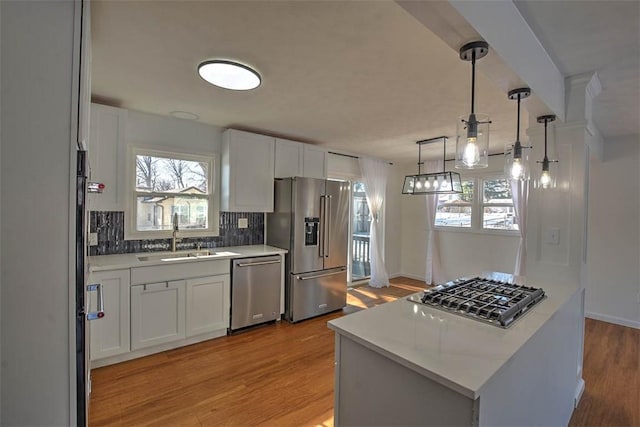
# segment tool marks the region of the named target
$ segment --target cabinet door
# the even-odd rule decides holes
[[[186,333],[188,337],[218,330],[229,328],[230,283],[230,275],[219,275],[214,276],[186,280],[186,287],[187,302],[186,313]]]
[[[129,269],[124,270],[106,271],[92,273],[89,283],[100,283],[103,287],[103,300],[105,317],[89,322],[90,328],[90,354],[91,360],[122,354],[130,351],[130,300]],[[96,301],[94,297],[90,302],[89,311],[96,311]]]
[[[317,148],[312,145],[304,144],[303,161],[303,177],[326,179],[327,175],[327,153],[324,149]]]
[[[102,194],[89,194],[89,205],[91,210],[109,211],[118,210],[124,210],[126,196],[125,191],[125,168],[124,163],[126,146],[125,139],[127,111],[122,109],[95,104],[91,104],[90,132],[89,151],[91,174],[90,180],[106,184]]]
[[[185,280],[165,282],[133,286],[131,288],[131,349],[135,350],[185,338]]]
[[[275,178],[280,178],[302,176],[303,150],[303,144],[293,141],[277,138],[275,141]]]
[[[222,161],[221,210],[235,212],[273,212],[274,170],[274,138],[267,136],[230,129],[224,132],[222,151]]]

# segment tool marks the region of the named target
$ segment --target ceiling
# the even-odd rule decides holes
[[[443,135],[455,138],[457,117],[469,113],[471,65],[459,59],[458,54],[397,4],[390,1],[228,1],[190,2],[178,1],[137,2],[92,1],[92,93],[95,101],[130,109],[165,115],[177,110],[198,114],[200,122],[254,131],[317,144],[356,154],[365,154],[394,161],[415,161],[417,156],[415,141]],[[605,136],[637,132],[638,67],[627,56],[638,42],[638,21],[630,22],[634,9],[622,4],[623,12],[599,13],[605,2],[554,2],[517,2],[517,6],[564,75],[600,69],[604,90],[600,96],[610,108],[600,108],[597,123]],[[516,129],[516,104],[483,73],[483,60],[478,61],[476,111],[489,114],[493,122],[491,130],[492,152],[501,152],[505,144],[513,141]],[[197,75],[197,64],[212,58],[234,59],[258,69],[264,83],[254,91],[234,92],[208,85]],[[618,35],[613,42],[626,41],[621,48],[598,42],[600,51],[583,52],[581,38],[596,29],[604,41],[609,33]],[[635,121],[614,112],[621,95],[625,110],[635,106],[627,91],[636,88]],[[569,30],[562,30],[555,19],[566,19],[571,15]],[[610,24],[594,27],[588,24],[602,17]],[[635,28],[636,38],[628,42],[623,36]],[[441,148],[432,147],[426,153],[440,156]],[[572,15],[584,8],[588,10],[576,18]],[[529,126],[523,113],[522,128]],[[557,10],[551,6],[562,3]]]

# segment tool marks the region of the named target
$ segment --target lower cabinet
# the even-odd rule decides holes
[[[185,337],[185,280],[173,281],[131,286],[131,349],[135,350],[186,338]]]
[[[186,321],[186,335],[189,337],[226,328],[229,328],[230,280],[229,274],[213,276],[186,280],[186,296],[187,300]]]
[[[123,270],[100,271],[91,274],[90,282],[103,284],[103,300],[105,316],[99,319],[89,322],[90,332],[90,360],[96,360],[126,353],[130,351],[130,301],[129,297],[130,287],[130,269],[121,269]],[[96,311],[96,299],[91,299],[89,306],[90,311]]]

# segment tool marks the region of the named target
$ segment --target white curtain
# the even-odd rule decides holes
[[[384,262],[383,255],[383,222],[381,216],[384,203],[387,181],[389,172],[387,163],[374,159],[361,157],[359,161],[362,178],[365,185],[366,196],[367,202],[372,219],[370,234],[370,251],[371,277],[369,282],[370,286],[379,288],[385,286],[389,287],[389,281]]]
[[[427,239],[425,268],[425,282],[428,284],[433,284],[437,279],[433,278],[437,275],[436,272],[439,269],[437,253],[435,246],[434,237],[437,202],[438,195],[433,194],[431,195],[426,195],[426,213]],[[444,170],[443,164],[443,160],[433,160],[431,161],[425,161],[424,165],[425,169],[424,173],[434,173]]]
[[[529,192],[529,181],[511,180],[510,182],[515,214],[519,226],[520,240],[514,270],[514,274],[524,276],[526,273],[526,244],[527,222],[527,211]]]

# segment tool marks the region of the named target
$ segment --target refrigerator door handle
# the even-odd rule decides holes
[[[297,275],[295,279],[302,280],[307,280],[316,279],[318,278],[330,276],[342,273],[346,270],[342,269],[341,270],[332,272],[308,276]]]
[[[87,286],[87,291],[90,292],[97,291],[97,311],[87,313],[87,320],[95,320],[104,317],[104,307],[103,288],[102,284],[91,284]],[[91,307],[90,306],[90,299],[87,303],[87,308]]]
[[[319,239],[320,241],[318,246],[319,248],[319,257],[324,258],[325,256],[325,243],[326,225],[325,221],[326,205],[326,196],[322,195],[320,198],[320,222]]]
[[[325,248],[324,253],[324,258],[329,258],[330,254],[330,250],[331,244],[330,240],[331,238],[329,230],[331,230],[331,195],[327,195],[325,205],[325,236],[326,240],[324,243]]]

